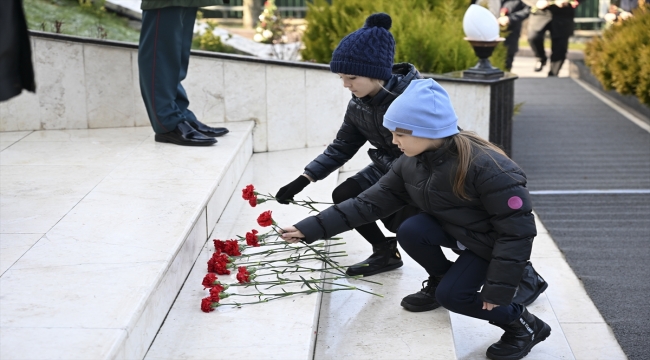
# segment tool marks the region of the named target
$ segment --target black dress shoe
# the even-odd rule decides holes
[[[230,131],[226,128],[222,127],[216,127],[218,128],[208,126],[198,121],[194,121],[196,122],[188,121],[188,122],[194,129],[206,136],[211,137],[219,137],[225,135]]]
[[[540,72],[542,70],[546,63],[546,60],[542,60],[538,59],[535,63],[534,67],[534,71],[536,72]]]
[[[177,126],[177,128],[170,132],[155,135],[155,142],[170,143],[187,146],[209,146],[218,143],[216,139],[207,136],[197,131],[186,121],[184,121]]]

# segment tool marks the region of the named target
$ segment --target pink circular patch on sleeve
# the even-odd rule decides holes
[[[523,202],[521,198],[517,196],[514,196],[508,199],[508,206],[512,209],[517,210],[515,209],[519,209],[523,206]]]

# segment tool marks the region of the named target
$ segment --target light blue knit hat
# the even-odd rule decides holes
[[[411,82],[404,92],[393,101],[384,116],[383,126],[392,131],[424,138],[437,139],[444,138],[459,133],[457,122],[457,117],[453,108],[448,94],[438,83],[431,79],[419,79]]]

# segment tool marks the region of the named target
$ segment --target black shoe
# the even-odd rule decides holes
[[[535,316],[529,313],[524,306],[523,311],[519,318],[507,325],[500,325],[490,322],[490,323],[503,329],[505,332],[497,343],[492,344],[486,351],[486,355],[489,359],[498,360],[516,360],[521,359],[526,356],[535,345],[544,340],[550,335],[551,331],[550,326]]]
[[[435,298],[435,291],[443,276],[430,276],[428,280],[425,280],[422,284],[423,288],[418,292],[404,297],[401,302],[401,306],[410,311],[415,312],[420,312],[433,310],[441,306],[440,305]]]
[[[195,130],[186,120],[177,126],[173,131],[167,133],[157,134],[155,136],[155,142],[170,143],[187,146],[208,146],[217,143],[217,140],[211,137],[206,136]]]
[[[350,276],[359,276],[357,275],[369,276],[392,270],[403,266],[403,262],[400,254],[397,248],[397,239],[391,236],[386,242],[378,244],[373,244],[373,254],[365,260],[351,266],[346,270],[346,274]]]
[[[534,70],[535,72],[539,72],[542,70],[546,63],[546,60],[537,59],[536,63],[535,61]]]
[[[522,278],[518,288],[512,301],[513,302],[527,306],[534,302],[548,287],[548,283],[535,271],[530,261],[525,266]]]
[[[548,77],[554,77],[558,76],[563,64],[564,60],[561,60],[557,61],[552,61],[550,65],[549,74],[548,72]]]
[[[208,126],[196,120],[197,121],[188,121],[189,124],[196,130],[204,135],[211,137],[219,137],[225,135],[230,131],[224,127],[216,127],[218,128]]]

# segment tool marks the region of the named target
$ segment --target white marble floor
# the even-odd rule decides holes
[[[0,274],[0,359],[101,358],[116,357],[129,358],[143,356],[179,288],[205,240],[210,229],[207,219],[212,217],[214,224],[225,204],[209,202],[218,185],[226,185],[224,191],[231,195],[234,185],[231,177],[238,179],[252,153],[252,122],[228,124],[232,133],[222,138],[218,145],[208,148],[191,148],[153,142],[153,131],[149,127],[81,130],[58,130],[0,133]]]

